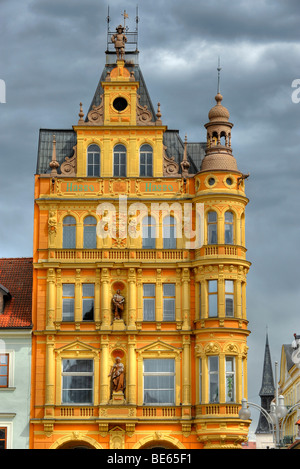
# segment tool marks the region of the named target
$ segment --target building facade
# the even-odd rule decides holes
[[[33,449],[86,447],[104,449],[139,449],[156,447],[186,449],[217,448],[238,448],[247,438],[249,422],[241,422],[238,415],[242,397],[247,397],[247,337],[249,333],[246,312],[246,278],[250,265],[246,258],[245,235],[245,176],[239,170],[231,148],[231,122],[219,91],[206,124],[208,142],[190,143],[180,138],[178,131],[169,130],[163,120],[159,103],[154,110],[138,61],[138,52],[129,45],[135,38],[128,33],[125,47],[124,30],[120,25],[109,41],[105,66],[91,106],[85,116],[80,103],[79,119],[70,130],[41,130],[35,179],[33,333],[30,445]]]
[[[0,258],[0,265],[0,449],[29,449],[29,443],[30,392],[31,370],[31,335],[32,331],[31,314],[32,280],[32,258]]]
[[[282,433],[283,443],[286,444],[299,443],[299,426],[300,410],[300,380],[299,357],[300,357],[299,350],[299,336],[296,337],[291,344],[283,344],[281,351],[280,371],[279,382],[280,392],[284,397],[284,403],[291,410],[282,427]],[[292,447],[296,448],[296,444]]]

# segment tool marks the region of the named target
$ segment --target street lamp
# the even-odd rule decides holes
[[[284,403],[284,398],[282,395],[278,396],[278,362],[275,362],[275,375],[276,389],[275,402],[272,402],[270,406],[270,412],[268,413],[265,409],[258,405],[253,403],[248,402],[244,397],[241,402],[242,406],[239,412],[239,418],[243,420],[249,420],[251,416],[251,413],[248,406],[254,407],[260,410],[261,413],[265,416],[269,426],[270,431],[273,435],[273,440],[276,448],[280,448],[282,439],[281,438],[282,430],[286,422],[288,416],[296,407],[300,407],[300,404],[297,404],[288,410]]]

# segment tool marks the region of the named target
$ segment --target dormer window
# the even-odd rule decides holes
[[[10,296],[9,290],[2,285],[0,283],[0,314],[3,314],[4,312],[5,302]]]

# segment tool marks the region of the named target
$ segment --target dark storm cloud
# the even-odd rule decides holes
[[[245,185],[250,202],[247,208],[247,257],[252,263],[248,278],[247,300],[250,335],[249,340],[249,399],[258,401],[267,324],[273,360],[280,360],[281,343],[289,343],[294,332],[300,333],[298,305],[299,301],[300,230],[299,213],[300,188],[299,125],[300,104],[292,103],[292,81],[300,76],[299,58],[300,50],[299,32],[300,12],[298,0],[217,1],[161,0],[155,4],[141,0],[99,2],[95,0],[34,0],[23,2],[19,0],[1,0],[0,7],[2,22],[0,34],[0,78],[5,80],[7,89],[7,104],[0,104],[1,119],[0,158],[0,257],[32,256],[33,205],[33,175],[35,171],[39,128],[70,128],[77,122],[80,100],[86,113],[94,94],[105,60],[108,4],[110,8],[111,30],[124,20],[121,15],[125,8],[129,15],[128,26],[135,28],[136,3],[139,5],[139,39],[140,63],[154,106],[160,101],[163,121],[170,128],[179,129],[182,139],[186,133],[190,141],[206,141],[205,124],[217,90],[217,60],[221,57],[221,89],[224,105],[230,110],[230,119],[234,124],[232,135],[233,151],[241,171],[251,174]]]

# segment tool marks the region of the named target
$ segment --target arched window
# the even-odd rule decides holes
[[[172,216],[166,216],[163,220],[163,248],[166,249],[176,249],[176,219]]]
[[[141,146],[140,151],[140,176],[145,176],[152,177],[153,175],[153,151],[151,146],[147,144],[145,144]]]
[[[228,210],[225,214],[225,232],[224,236],[225,244],[233,244],[233,213],[229,211]]]
[[[100,175],[100,149],[98,145],[93,144],[88,147],[87,152],[87,176],[90,177],[99,177]]]
[[[126,147],[123,145],[119,144],[114,147],[113,160],[114,167],[113,172],[114,176],[119,177],[126,177]]]
[[[207,215],[207,244],[217,244],[217,213],[214,211],[209,211]]]
[[[74,249],[76,246],[76,221],[74,217],[72,216],[66,216],[63,221],[63,248],[66,249]]]
[[[95,249],[96,247],[96,229],[97,223],[96,219],[92,216],[87,216],[84,220],[84,239],[83,248],[86,249]]]
[[[154,218],[150,216],[146,216],[143,220],[142,227],[142,248],[145,249],[155,249],[156,245],[156,223]]]

